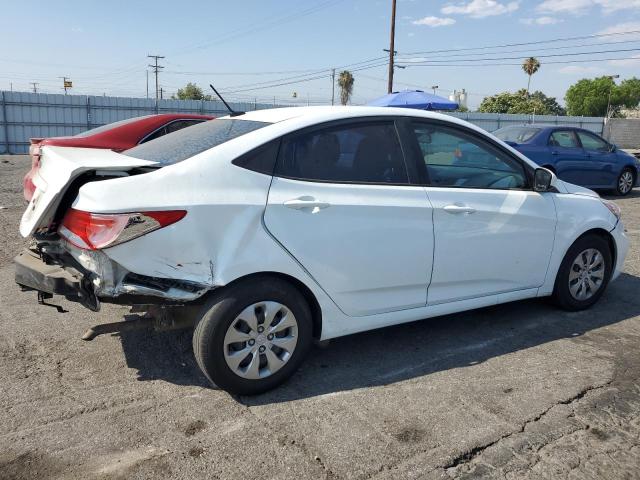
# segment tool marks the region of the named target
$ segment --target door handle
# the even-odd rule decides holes
[[[475,213],[476,210],[474,208],[464,205],[458,205],[454,204],[452,205],[448,205],[443,208],[445,212],[452,214],[470,214]]]
[[[299,210],[312,209],[314,213],[322,209],[328,208],[330,204],[326,202],[318,201],[313,197],[305,196],[285,201],[283,204],[285,207],[294,209]]]

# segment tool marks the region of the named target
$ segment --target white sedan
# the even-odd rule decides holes
[[[34,236],[32,247],[16,257],[16,282],[25,289],[38,291],[40,301],[57,293],[97,311],[103,301],[181,313],[195,329],[193,341],[196,360],[210,381],[231,392],[249,395],[271,389],[290,377],[302,362],[314,339],[324,340],[386,326],[528,298],[552,296],[560,307],[571,310],[587,309],[601,297],[608,283],[619,275],[629,246],[617,207],[591,191],[561,181],[485,131],[453,117],[413,110],[369,107],[312,107],[263,110],[221,118],[179,131],[124,152],[45,146],[40,153],[40,169],[34,177],[36,191],[19,226],[23,237]]]

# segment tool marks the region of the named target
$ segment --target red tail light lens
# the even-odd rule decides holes
[[[186,211],[182,210],[158,211],[117,214],[96,214],[79,210],[71,209],[66,214],[58,231],[61,236],[77,247],[85,249],[94,250],[117,245],[172,224],[184,218]]]

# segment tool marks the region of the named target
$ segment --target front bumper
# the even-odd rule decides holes
[[[614,239],[616,246],[616,264],[613,271],[611,280],[615,280],[622,272],[624,264],[629,248],[629,240],[625,233],[624,225],[622,221],[618,221],[615,228],[610,232]]]

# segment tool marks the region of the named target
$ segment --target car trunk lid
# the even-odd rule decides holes
[[[80,176],[87,173],[95,173],[98,178],[108,179],[120,175],[127,175],[132,169],[154,166],[158,163],[122,155],[108,150],[46,146],[43,146],[40,153],[40,164],[32,179],[35,190],[27,208],[22,217],[20,228],[20,232],[23,237],[28,237],[39,229],[49,227],[54,218],[57,209],[64,195],[71,184]]]

